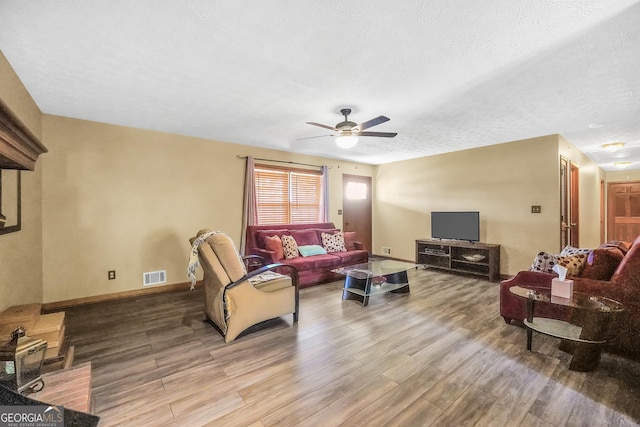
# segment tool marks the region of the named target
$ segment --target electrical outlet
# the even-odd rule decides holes
[[[109,270],[108,273],[108,280],[112,280],[116,278],[116,271],[114,270]]]
[[[384,247],[380,248],[382,249],[382,254],[386,255],[390,255],[391,253],[391,248],[389,247]]]
[[[541,206],[539,205],[532,205],[531,208],[531,213],[541,213]]]

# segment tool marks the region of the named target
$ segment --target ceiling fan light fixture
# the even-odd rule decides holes
[[[611,143],[603,144],[602,146],[604,150],[613,152],[618,150],[624,147],[625,143],[623,142],[614,142],[616,143]]]
[[[337,137],[336,137],[335,141],[336,143],[340,148],[347,149],[354,147],[358,142],[358,137],[354,135],[348,134],[344,135],[341,135]]]
[[[331,136],[335,136],[335,143],[341,148],[346,149],[354,147],[358,143],[359,137],[369,137],[392,138],[398,134],[394,132],[386,132],[364,131],[364,130],[391,120],[385,116],[379,116],[359,124],[348,120],[348,116],[351,112],[351,109],[345,108],[340,110],[341,113],[344,117],[344,121],[332,126],[314,122],[305,122],[308,124],[330,130],[334,132]],[[304,140],[309,138],[300,138]]]

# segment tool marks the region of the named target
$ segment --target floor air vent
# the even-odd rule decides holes
[[[148,286],[157,284],[166,283],[166,270],[160,270],[162,271],[147,272],[143,273],[143,286]]]

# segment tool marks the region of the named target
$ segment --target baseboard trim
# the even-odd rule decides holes
[[[60,301],[42,304],[42,313],[57,311],[61,309],[108,301],[117,300],[150,295],[168,292],[190,290],[190,282],[184,282],[160,286],[155,286],[147,288],[100,295]],[[377,255],[373,255],[373,257],[387,259],[409,262],[415,262],[407,260],[385,256]],[[510,275],[501,274],[499,279],[504,280],[514,276]],[[196,288],[202,287],[202,281],[196,281]]]
[[[119,300],[168,292],[190,290],[190,282],[178,283],[160,286],[155,286],[147,288],[120,292],[66,300],[42,304],[42,311],[45,312],[57,311],[61,309],[108,301]],[[195,287],[202,287],[202,281],[197,281]]]

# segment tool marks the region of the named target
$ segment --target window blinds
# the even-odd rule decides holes
[[[261,165],[257,165],[255,171],[255,182],[258,225],[271,224],[313,223],[320,221],[321,211],[320,211],[322,188],[322,176],[320,172],[299,169],[281,168]]]

